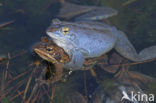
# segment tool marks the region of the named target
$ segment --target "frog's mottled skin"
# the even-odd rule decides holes
[[[96,22],[89,21],[77,22],[67,22],[61,21],[57,19],[54,19],[51,25],[47,30],[47,34],[51,37],[56,44],[61,47],[70,55],[72,59],[69,63],[64,66],[73,70],[76,70],[81,68],[85,58],[96,57],[98,57],[108,52],[112,49],[115,48],[121,55],[130,60],[135,61],[143,61],[149,59],[155,58],[156,56],[156,46],[153,46],[145,49],[138,54],[130,42],[127,37],[122,31],[118,30],[114,27],[107,24],[100,23]],[[69,28],[69,30],[67,34],[63,34],[62,28],[65,28]]]

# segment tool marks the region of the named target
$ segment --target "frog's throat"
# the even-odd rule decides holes
[[[35,53],[36,53],[43,59],[53,63],[56,64],[59,62],[53,57],[49,54],[39,49],[36,48],[34,49]]]

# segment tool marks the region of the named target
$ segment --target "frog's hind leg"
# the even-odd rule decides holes
[[[134,61],[144,61],[150,59],[156,58],[156,46],[152,46],[144,49],[138,54],[133,46],[130,42],[125,34],[121,31],[117,31],[117,39],[118,39],[116,43],[115,48],[117,51],[118,52],[123,56],[128,59]]]

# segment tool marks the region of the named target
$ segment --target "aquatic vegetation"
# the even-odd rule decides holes
[[[25,72],[22,72],[18,75],[12,75],[12,78],[7,78],[10,80],[6,81],[5,81],[7,85],[5,86],[4,91],[0,100],[5,99],[6,96],[10,97],[12,101],[16,101],[21,100],[27,102],[35,102],[35,101],[39,102],[39,100],[46,101],[48,100],[49,101],[53,100],[55,103],[59,103],[63,102],[63,100],[67,99],[66,97],[72,93],[76,92],[76,91],[80,85],[83,86],[82,84],[77,81],[78,80],[83,81],[79,79],[82,78],[83,78],[81,73],[79,74],[78,72],[75,76],[74,74],[67,83],[61,83],[53,84],[52,81],[53,79],[45,81],[45,79],[44,79],[46,71],[47,71],[45,66],[38,62],[37,63],[35,62],[36,63],[31,63]],[[103,80],[99,80],[99,76],[98,72],[95,78],[96,78],[99,85],[103,87],[104,91],[106,91],[106,93],[111,94],[114,92],[115,92],[116,86],[115,87],[116,80],[116,76],[113,80],[113,77],[107,77],[106,75],[102,75]],[[118,82],[125,82],[121,80],[123,78],[128,82],[124,75],[124,77],[120,77],[118,80]],[[132,76],[128,75],[126,75],[130,77],[134,77],[134,73],[131,74],[133,74]],[[146,76],[143,75],[140,80]],[[116,68],[112,68],[111,65],[109,66],[113,69],[117,69]],[[6,73],[10,73],[10,69],[9,71]],[[125,72],[121,71],[123,72],[121,73],[127,73]],[[109,73],[114,73],[112,72],[111,72]],[[147,80],[149,80],[148,77]],[[145,78],[144,82],[146,80]],[[14,85],[14,87],[11,86]],[[45,96],[44,97],[44,98],[41,97]],[[113,55],[112,58],[114,57]],[[86,88],[87,90],[87,85]]]
[[[72,74],[69,78],[66,83],[61,83],[61,77],[58,78],[56,85],[51,82],[56,75],[54,70],[54,75],[47,74],[49,79],[45,81],[45,75],[47,71],[46,63],[38,58],[37,62],[33,62],[33,58],[29,50],[30,50],[32,44],[40,39],[41,36],[45,35],[45,31],[50,22],[53,17],[56,17],[60,7],[60,4],[55,5],[52,0],[47,0],[43,1],[39,0],[31,1],[33,0],[5,0],[0,2],[0,18],[8,20],[17,20],[10,26],[14,28],[8,31],[0,29],[0,48],[1,46],[0,54],[6,54],[10,53],[9,63],[8,60],[8,56],[0,57],[0,76],[1,80],[0,85],[0,94],[2,94],[0,98],[0,102],[8,103],[12,102],[17,103],[21,103],[21,101],[24,103],[29,102],[31,103],[43,101],[54,101],[54,103],[63,103],[62,101],[66,99],[65,96],[77,92],[82,94],[76,94],[81,96],[85,95],[87,96],[91,94],[98,86],[102,85],[104,90],[109,93],[112,93],[114,88],[116,88],[113,84],[117,81],[121,83],[124,77],[127,82],[147,87],[147,92],[156,94],[155,89],[155,82],[149,83],[156,75],[155,62],[148,63],[135,65],[135,63],[130,63],[123,59],[121,64],[119,56],[112,56],[112,52],[101,59],[99,64],[93,67],[93,70],[96,74],[96,76],[92,77],[89,71],[86,71],[86,77],[84,78],[83,72],[78,71],[78,72]],[[118,15],[109,19],[111,23],[116,26],[127,34],[132,42],[136,47],[139,50],[145,47],[147,47],[155,43],[156,39],[156,32],[155,28],[156,20],[155,21],[156,1],[154,0],[114,0],[80,0],[79,4],[85,4],[93,5],[108,6],[116,9],[120,12]],[[128,5],[122,6],[127,1],[128,1]],[[125,74],[126,75],[132,78],[125,78]],[[88,94],[83,92],[87,89]],[[60,76],[59,72],[57,76]],[[148,74],[151,77],[147,77]],[[87,86],[84,88],[84,84]],[[86,84],[84,83],[85,78]],[[147,74],[145,75],[141,73],[143,73]],[[88,64],[88,62],[85,63]]]

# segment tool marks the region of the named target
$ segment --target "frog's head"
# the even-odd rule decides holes
[[[75,39],[74,41],[75,37],[74,33],[76,32],[73,32],[73,28],[71,24],[70,26],[70,23],[63,22],[58,19],[53,19],[52,22],[51,26],[47,29],[46,33],[52,38],[55,43],[62,47],[62,45],[66,44],[66,45],[70,44],[68,45],[75,45]]]
[[[68,57],[67,53],[65,53],[63,49],[59,47],[55,44],[52,42],[48,42],[46,43],[37,43],[34,47],[33,49],[35,53],[36,53],[43,59],[47,61],[51,62],[55,64],[56,63],[65,63],[69,61],[69,55]]]

